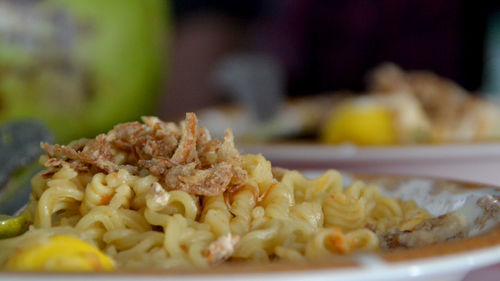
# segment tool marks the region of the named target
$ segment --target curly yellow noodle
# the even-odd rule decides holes
[[[392,228],[397,226],[402,220],[403,213],[402,209],[397,200],[389,197],[381,196],[376,198],[375,199],[375,206],[370,213],[368,220],[369,223],[376,226],[377,229],[381,231],[386,231]]]
[[[305,244],[309,239],[317,230],[311,227],[311,225],[304,221],[300,220],[290,220],[283,223],[279,229],[276,238],[277,242],[276,243],[282,246],[299,250],[304,250]]]
[[[146,206],[144,213],[146,219],[150,224],[164,226],[167,222],[168,218],[173,214],[180,214],[189,219],[195,220],[199,212],[199,206],[198,208],[197,198],[183,191],[177,190],[168,192],[163,190],[161,195],[166,197],[164,205],[159,204],[155,198],[154,193],[151,188],[145,197],[144,195]]]
[[[231,233],[230,224],[231,215],[225,202],[223,194],[219,194],[219,195],[211,197],[205,197],[203,200],[203,208],[200,221],[206,223],[210,226],[211,230],[217,237],[227,233]]]
[[[71,204],[77,201],[81,201],[83,197],[83,193],[75,179],[78,174],[68,167],[64,167],[56,173],[54,175],[51,179],[46,182],[47,188],[40,197],[36,211],[34,226],[41,228],[50,228],[52,225],[52,218],[53,214],[66,208],[71,208]]]
[[[321,204],[318,202],[303,202],[296,205],[291,208],[291,213],[290,218],[295,219],[302,220],[306,222],[315,229],[317,229],[323,225],[324,221],[324,215]]]
[[[398,226],[399,229],[404,231],[407,230],[412,230],[419,224],[425,220],[432,217],[427,211],[418,207],[414,201],[406,201],[398,200],[401,206],[403,213],[403,220]]]
[[[118,209],[117,212],[120,217],[126,228],[130,229],[134,229],[140,231],[146,231],[151,230],[151,226],[146,220],[142,214],[137,211],[132,210],[128,209]]]
[[[333,170],[327,170],[324,174],[314,179],[309,179],[297,171],[290,171],[285,174],[282,179],[281,182],[286,185],[291,186],[294,192],[295,201],[298,203],[306,201],[322,200],[323,196],[342,189],[342,178],[340,172]]]
[[[106,174],[100,173],[94,176],[91,181],[87,186],[85,190],[85,195],[81,206],[81,210],[82,214],[88,213],[91,209],[103,204],[103,200],[109,197],[108,203],[114,193],[114,187],[107,184],[105,178],[106,180]]]
[[[42,176],[41,175],[44,171],[40,172],[31,179],[32,191],[31,197],[35,200],[39,200],[44,191],[48,188],[47,183],[48,179]]]
[[[270,218],[285,219],[289,217],[290,206],[294,205],[293,194],[293,190],[288,186],[281,183],[272,183],[270,187],[266,191],[262,198],[262,201],[258,204],[264,207],[265,211],[265,215]]]
[[[127,209],[129,208],[131,204],[131,200],[133,196],[133,192],[130,186],[125,184],[122,184],[115,189],[115,192],[112,198],[109,203],[109,206],[116,209],[123,208]]]
[[[305,250],[305,257],[310,260],[316,260],[327,257],[337,253],[344,253],[348,251],[348,244],[339,228],[326,228],[320,230],[312,236],[306,245]],[[336,241],[335,245],[332,241]]]
[[[353,231],[352,231],[345,234],[345,238],[348,242],[349,248],[350,246],[350,251],[373,251],[379,248],[379,241],[377,235],[371,231],[367,229],[358,229]]]
[[[186,219],[179,215],[168,216],[168,220],[165,228],[164,241],[164,247],[168,255],[172,257],[181,258],[185,258],[185,253],[181,246],[181,238],[182,240],[181,233],[183,237],[187,230],[187,224]]]
[[[135,236],[140,239],[136,239],[132,247],[118,253],[117,252],[116,259],[120,262],[124,262],[132,258],[136,257],[140,257],[146,253],[155,246],[161,246],[163,241],[163,237],[162,233],[157,232],[153,231],[148,231]]]
[[[273,182],[275,181],[272,172],[271,165],[270,161],[266,160],[262,155],[258,154],[247,154],[242,156],[243,167],[247,172],[249,176],[250,182],[254,181],[259,188],[260,194],[264,194]]]
[[[230,212],[234,217],[231,218],[230,225],[231,232],[235,234],[241,235],[249,231],[250,224],[252,211],[256,204],[258,195],[255,191],[256,189],[258,193],[258,187],[247,184],[242,188],[232,195],[232,203],[230,208]]]
[[[330,227],[338,227],[344,230],[349,230],[358,229],[365,226],[367,219],[366,201],[362,198],[357,199],[341,191],[338,191],[326,197],[323,203],[323,210],[325,218],[325,226]]]
[[[305,261],[305,258],[301,252],[295,249],[288,248],[280,246],[277,246],[275,250],[276,255],[281,259],[293,262],[301,262]]]
[[[135,196],[132,201],[131,207],[134,209],[139,209],[145,207],[146,203],[146,195],[150,189],[153,183],[158,182],[157,178],[151,175],[149,175],[144,177],[140,177],[134,181],[131,182],[130,185],[135,194]]]
[[[261,225],[259,229],[252,230],[241,238],[239,245],[236,250],[233,256],[237,258],[241,258],[253,260],[260,260],[261,258],[259,251],[264,251],[269,254],[272,253],[273,248],[273,243],[275,243],[279,229],[282,225],[280,221],[275,219],[271,219],[266,221],[265,225]]]
[[[142,233],[136,230],[132,229],[116,229],[106,232],[103,236],[103,240],[108,246],[106,247],[113,247],[116,254],[116,250],[121,251],[126,250],[132,247],[140,241]]]

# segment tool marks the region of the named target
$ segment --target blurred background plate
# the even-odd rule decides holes
[[[416,145],[410,146],[361,147],[348,145],[333,146],[314,144],[281,144],[259,145],[245,145],[241,147],[242,153],[261,153],[275,165],[287,168],[300,169],[331,168],[349,171],[367,173],[377,173],[424,176],[462,180],[497,185],[500,181],[498,174],[500,170],[500,143],[482,143],[479,144]]]

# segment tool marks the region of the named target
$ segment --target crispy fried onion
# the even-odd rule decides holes
[[[224,140],[212,139],[209,131],[204,127],[199,127],[195,113],[187,113],[185,120],[178,125],[174,123],[166,123],[155,117],[142,117],[144,124],[134,122],[119,124],[106,134],[99,135],[94,139],[83,139],[72,142],[66,146],[55,144],[41,143],[42,148],[46,151],[48,159],[44,164],[47,168],[47,175],[52,173],[63,165],[68,165],[78,171],[85,172],[96,170],[108,173],[115,172],[121,169],[126,169],[134,175],[146,171],[160,178],[160,183],[168,190],[178,189],[196,195],[214,196],[228,189],[237,189],[244,183],[247,177],[246,171],[242,169],[241,156],[234,144],[234,138],[231,130],[226,130]]]

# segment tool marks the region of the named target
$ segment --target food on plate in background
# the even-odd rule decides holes
[[[53,0],[39,1],[0,1],[0,123],[13,119],[36,117],[45,123],[55,134],[57,140],[65,142],[78,137],[90,137],[102,131],[110,129],[115,123],[138,119],[142,115],[152,113],[159,88],[163,58],[167,9],[165,1],[157,0],[110,1],[80,0],[65,1]]]
[[[438,76],[428,71],[413,71],[405,72],[393,64],[384,64],[376,69],[372,74],[368,89],[369,92],[380,93],[392,98],[410,94],[417,100],[424,113],[430,125],[426,133],[430,142],[460,142],[494,140],[500,139],[500,105],[478,97],[468,92],[452,81]]]
[[[254,142],[293,141],[314,141],[331,144],[337,144],[346,142],[362,145],[381,145],[491,141],[500,139],[500,104],[473,95],[453,82],[427,71],[404,71],[394,64],[386,63],[371,71],[367,91],[362,93],[342,92],[330,93],[288,101],[278,109],[274,117],[263,122],[252,118],[251,112],[240,107],[226,108],[208,108],[199,113],[205,125],[216,128],[213,132],[219,136],[223,131],[219,124],[234,128],[237,140],[245,143]]]
[[[350,112],[345,113],[345,105],[335,105],[321,128],[321,141],[328,143],[351,142],[362,145],[430,143],[471,142],[480,141],[500,139],[500,105],[472,95],[451,81],[426,71],[413,71],[405,72],[394,64],[386,63],[375,69],[371,74],[367,92],[362,96],[349,99],[346,103],[350,104]],[[381,128],[381,124],[371,125],[374,119],[382,123],[378,117],[369,111],[362,101],[368,99],[375,105],[386,110],[392,117],[385,119],[385,126],[395,128],[396,136],[389,141],[386,130]],[[351,136],[340,137],[344,128],[354,131],[349,122],[356,124],[361,123],[372,130],[361,130]],[[385,138],[386,142],[381,142],[379,138]],[[336,124],[341,122],[342,126]]]
[[[367,97],[363,98],[344,102],[336,107],[336,109],[332,111],[331,115],[324,124],[324,128],[321,133],[321,140],[330,143],[335,143],[352,142],[362,145],[389,145],[396,142],[396,129],[394,125],[392,111],[388,108],[379,102],[374,98]]]
[[[400,143],[414,143],[427,141],[427,132],[430,126],[425,114],[419,106],[415,98],[408,94],[403,93],[395,96],[375,94],[349,98],[333,105],[330,109],[320,127],[320,141],[327,143],[336,143],[351,142],[360,145],[390,145]]]
[[[323,119],[326,112],[342,97],[325,95],[308,98],[299,98],[287,101],[279,107],[273,117],[262,122],[257,117],[249,108],[241,105],[220,106],[218,107],[208,108],[197,113],[200,116],[201,124],[210,127],[214,136],[220,137],[224,136],[225,128],[232,128],[236,139],[240,142],[248,143],[251,142],[261,142],[280,139],[314,135],[317,131],[318,125]]]
[[[223,263],[246,262],[269,263],[279,261],[302,262],[332,259],[353,253],[417,247],[440,242],[467,238],[469,230],[469,224],[461,213],[450,213],[436,218],[414,202],[388,196],[376,185],[357,180],[344,186],[344,177],[337,170],[329,170],[315,178],[307,178],[301,172],[276,168],[260,154],[240,154],[234,143],[232,131],[228,128],[223,139],[212,138],[207,128],[199,126],[196,114],[188,113],[185,120],[179,124],[164,122],[155,117],[143,117],[144,123],[134,122],[116,125],[112,130],[93,139],[80,139],[65,145],[42,143],[46,153],[39,161],[46,168],[32,179],[33,190],[26,210],[29,214],[31,226],[26,232],[16,237],[0,240],[0,267],[9,270],[40,270],[85,271],[112,270],[116,268],[147,269],[209,268]]]

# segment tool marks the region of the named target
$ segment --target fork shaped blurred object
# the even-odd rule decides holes
[[[5,123],[0,128],[0,214],[12,215],[16,213],[21,207],[27,203],[31,191],[30,180],[31,176],[39,170],[38,165],[32,163],[44,152],[40,147],[40,142],[52,142],[52,136],[46,126],[35,120],[22,120],[18,121],[10,121]]]

